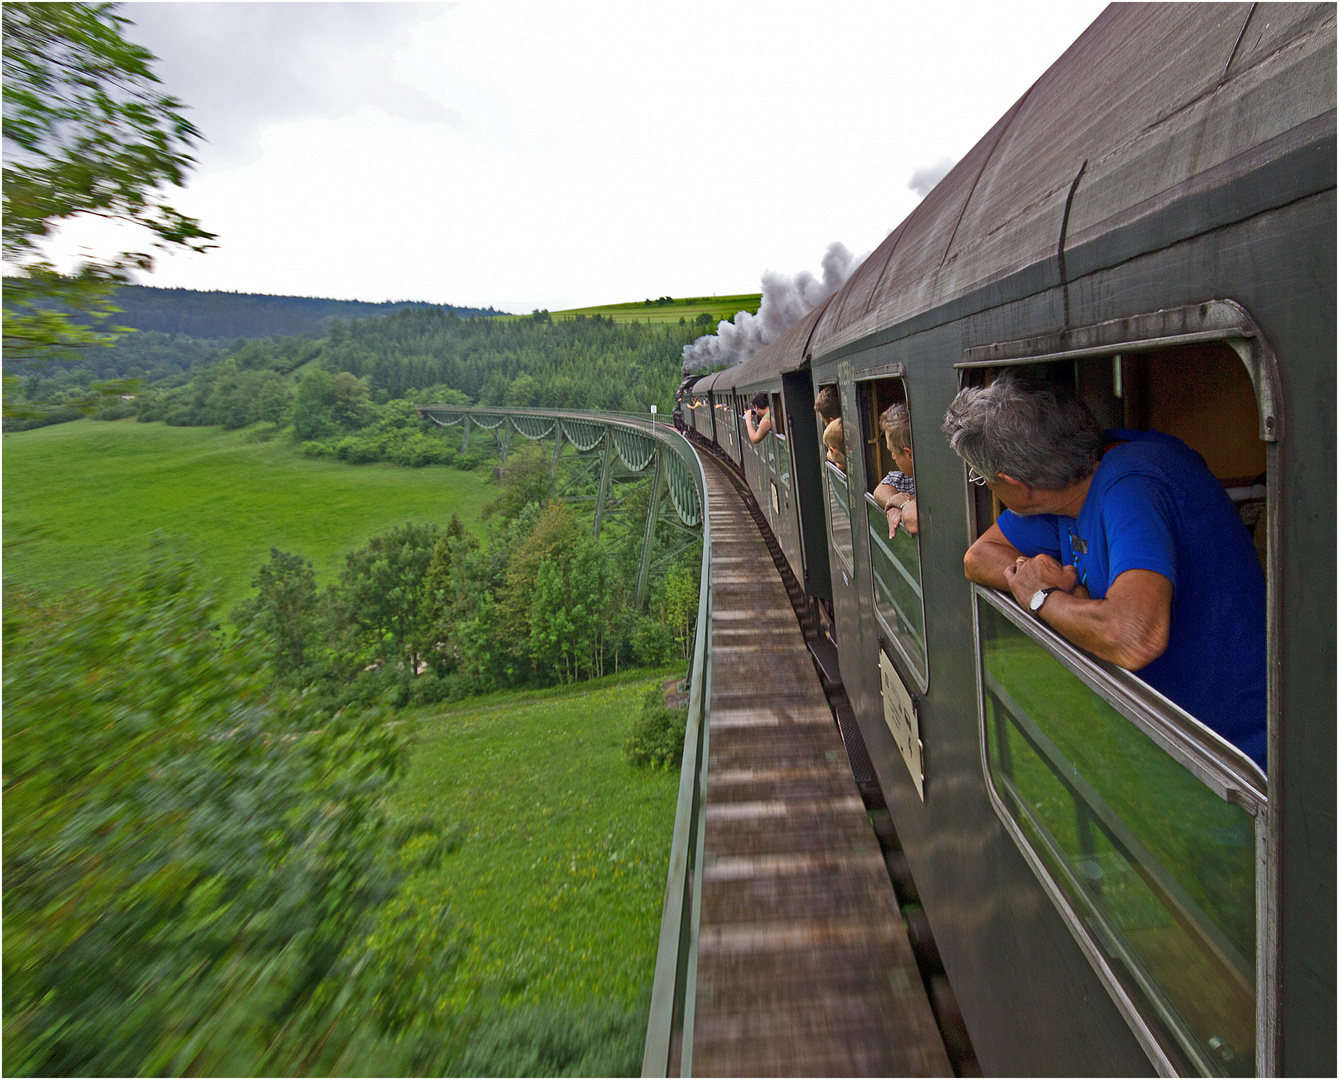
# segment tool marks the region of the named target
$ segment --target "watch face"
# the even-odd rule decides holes
[[[1034,612],[1038,611],[1044,602],[1048,593],[1044,590],[1039,590],[1033,594],[1030,603],[1030,610]]]

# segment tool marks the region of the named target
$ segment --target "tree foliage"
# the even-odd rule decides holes
[[[372,537],[366,545],[349,553],[332,605],[333,613],[350,639],[350,653],[362,663],[377,663],[398,667],[410,675],[417,673],[431,645],[431,602],[428,573],[441,532],[436,525],[407,523],[384,534]]]
[[[126,250],[88,261],[71,276],[58,275],[44,256],[41,245],[62,222],[87,214],[141,227],[153,248],[204,251],[214,236],[166,202],[164,189],[182,186],[193,160],[189,150],[200,134],[181,113],[181,102],[161,93],[151,68],[152,54],[121,36],[128,20],[107,3],[14,3],[3,4],[3,104],[5,155],[3,194],[3,257],[17,271],[5,281],[4,346],[10,360],[65,354],[112,340],[74,317],[76,312],[99,321],[115,312],[110,292],[133,269],[151,270],[154,258],[150,250]]]
[[[300,556],[271,548],[270,562],[259,569],[251,584],[258,590],[256,596],[245,602],[234,612],[234,622],[253,633],[270,659],[276,674],[283,679],[291,679],[306,671],[314,661],[322,640],[322,610],[319,600],[314,569],[310,562]]]
[[[188,565],[160,552],[143,572],[90,593],[53,598],[12,592],[6,599],[4,778],[4,1069],[9,1075],[270,1074],[408,1071],[425,1067],[400,1058],[425,1038],[444,1054],[450,1033],[434,1029],[432,1002],[457,953],[441,910],[406,926],[385,909],[406,874],[441,857],[451,837],[428,822],[396,823],[389,817],[385,796],[406,762],[407,734],[374,710],[315,716],[303,701],[268,689],[261,662],[246,636],[231,642],[216,632],[213,604]]]

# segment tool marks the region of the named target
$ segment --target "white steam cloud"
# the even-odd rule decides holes
[[[821,262],[822,278],[818,279],[805,270],[792,277],[771,271],[764,272],[761,281],[762,302],[756,315],[745,311],[738,312],[733,321],[721,320],[715,334],[702,336],[683,349],[684,373],[743,362],[782,335],[811,310],[838,290],[862,260],[857,258],[839,241],[828,246]]]
[[[916,169],[912,174],[906,186],[917,195],[923,197],[944,178],[956,163],[956,159],[944,157],[934,164]]]

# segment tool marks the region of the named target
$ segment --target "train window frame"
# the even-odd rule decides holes
[[[888,624],[877,600],[879,584],[875,571],[875,540],[871,533],[870,506],[880,512],[870,491],[864,491],[861,503],[865,552],[869,578],[868,582],[880,647],[893,663],[905,683],[919,694],[927,694],[929,687],[928,636],[926,630],[926,610],[919,534],[915,536],[917,561],[914,590],[919,601],[920,631],[920,655],[913,655],[898,630]],[[878,421],[878,411],[865,399],[871,384],[896,380],[900,385],[901,398],[910,411],[910,396],[905,363],[896,362],[877,365],[863,370],[852,380],[856,403],[853,427],[858,439],[866,483],[875,486],[881,481],[883,437]],[[909,584],[910,576],[891,552],[885,552]],[[870,470],[869,449],[872,445],[878,475],[874,476]],[[848,467],[854,449],[847,446]],[[914,443],[914,422],[912,422],[912,438]],[[853,539],[855,527],[853,514]]]
[[[825,518],[832,560],[842,573],[844,586],[849,586],[854,577],[854,536],[850,506],[850,480],[848,472],[827,459],[824,452],[822,466],[826,504]],[[819,387],[831,385],[837,393],[841,415],[845,416],[845,394],[851,385],[834,376],[832,383],[822,383]],[[839,529],[838,514],[845,524]],[[848,467],[850,463],[849,449],[846,455]],[[839,496],[837,485],[845,494]],[[840,535],[844,527],[845,536]]]
[[[1024,611],[1005,593],[971,584],[979,752],[987,790],[993,808],[1156,1067],[1168,1074],[1177,1071],[1171,1058],[1184,1053],[1199,1071],[1207,1071],[1173,1027],[1170,1032],[1179,1045],[1172,1056],[1149,1022],[1149,996],[1131,993],[1106,945],[1071,900],[1008,807],[1007,796],[996,787],[988,744],[986,667],[980,604],[988,603],[1222,799],[1247,811],[1255,820],[1255,1074],[1272,1076],[1277,984],[1276,894],[1278,879],[1279,824],[1269,805],[1269,781],[1244,754],[1135,676],[1086,654]],[[1243,361],[1255,393],[1259,436],[1266,453],[1266,520],[1267,746],[1279,747],[1278,627],[1281,613],[1279,510],[1286,481],[1277,468],[1277,445],[1285,436],[1277,359],[1261,331],[1244,307],[1232,300],[1218,300],[1181,308],[1172,308],[1038,337],[968,347],[957,365],[960,385],[967,385],[975,371],[1114,355],[1121,356],[1204,342],[1223,342]],[[963,466],[963,483],[969,538],[975,541],[989,501],[968,479]],[[1277,774],[1280,764],[1271,761],[1271,774]]]

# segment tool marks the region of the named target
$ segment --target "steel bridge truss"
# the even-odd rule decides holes
[[[703,504],[695,460],[691,465],[680,447],[667,440],[670,432],[637,416],[515,409],[482,409],[440,405],[418,406],[420,414],[442,426],[462,426],[461,452],[469,449],[471,438],[486,437],[504,466],[515,438],[552,443],[552,490],[555,498],[572,503],[594,504],[593,533],[597,540],[603,532],[619,540],[627,537],[640,527],[642,534],[633,608],[642,610],[652,581],[664,574],[677,556],[702,540]]]

